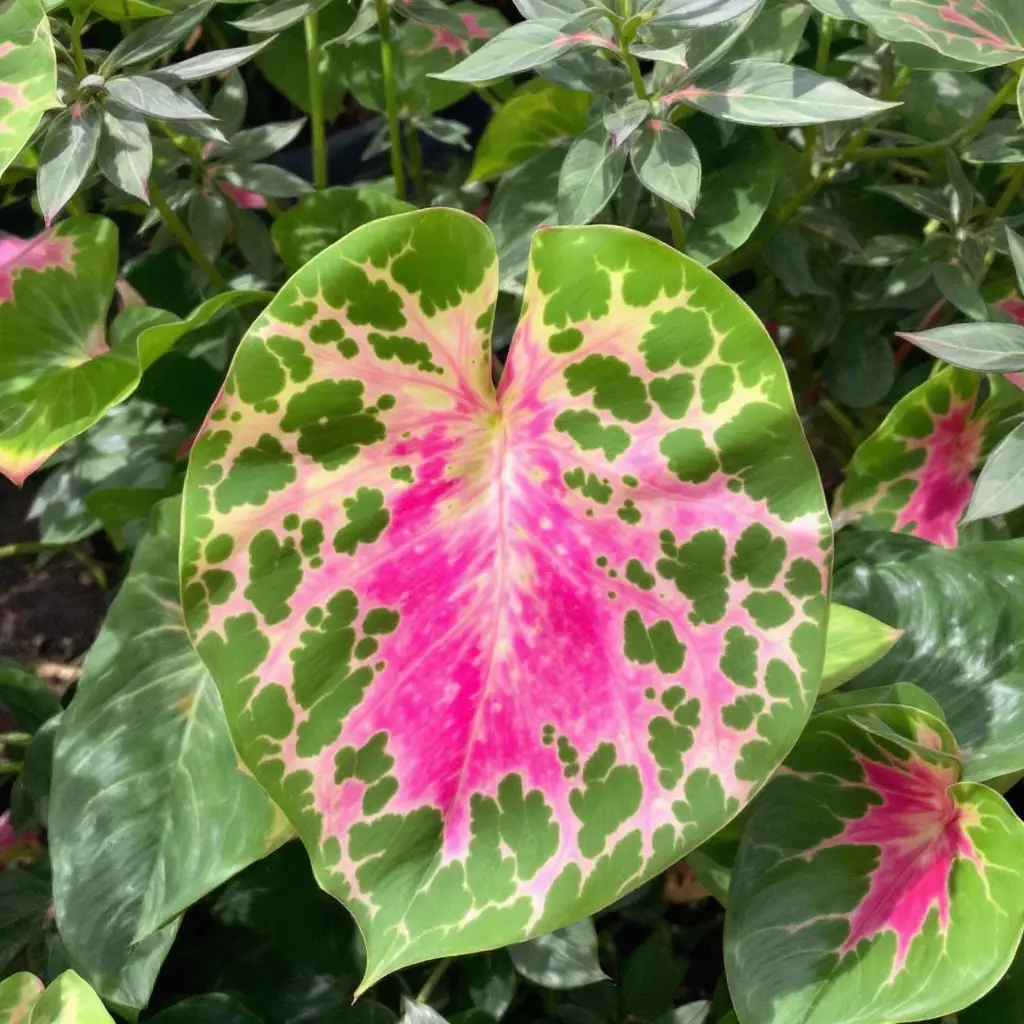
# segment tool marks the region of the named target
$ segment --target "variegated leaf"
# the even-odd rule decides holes
[[[9,166],[29,140],[47,109],[56,106],[56,59],[46,11],[41,0],[12,0],[0,12],[0,175]]]
[[[134,391],[145,369],[166,352],[181,336],[231,309],[266,298],[262,292],[234,292],[218,295],[199,306],[185,321],[159,310],[135,309],[123,314],[108,340],[106,323],[117,274],[118,239],[115,224],[101,217],[83,216],[65,220],[32,239],[0,236],[0,368],[0,472],[19,485],[65,442],[90,427],[109,409]]]
[[[385,218],[357,229],[313,259],[288,282],[241,343],[219,400],[191,454],[184,509],[183,594],[187,623],[217,684],[241,757],[296,825],[322,885],[350,906],[367,942],[365,987],[407,963],[508,944],[558,927],[599,909],[671,863],[728,821],[766,780],[799,734],[816,691],[823,655],[830,534],[823,499],[778,355],[757,318],[713,275],[660,242],[618,227],[548,229],[535,236],[521,320],[499,388],[492,386],[490,339],[499,276],[493,241],[482,223],[457,211],[434,209]]]
[[[785,766],[755,803],[741,839],[730,888],[725,943],[729,987],[740,1024],[882,1024],[938,1018],[970,1004],[995,985],[1013,958],[1024,922],[1024,826],[999,794],[978,783],[962,782],[955,741],[941,720],[915,708],[876,705],[828,712],[814,717]]]
[[[29,1024],[32,1010],[44,988],[42,982],[32,974],[21,972],[9,976],[0,983],[0,1024]]]
[[[844,482],[835,496],[833,515],[836,528],[855,522],[859,527],[909,533],[949,548],[958,544],[957,524],[968,504],[973,489],[972,474],[981,455],[987,418],[976,415],[980,379],[975,372],[947,367],[899,400],[879,428],[855,451]]]

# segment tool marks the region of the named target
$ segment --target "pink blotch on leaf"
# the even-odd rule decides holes
[[[920,933],[933,907],[937,909],[940,925],[944,930],[949,925],[949,881],[957,859],[974,858],[974,848],[966,832],[967,815],[952,798],[948,788],[958,780],[957,768],[934,765],[915,755],[905,760],[892,758],[887,764],[858,755],[858,761],[864,773],[864,782],[882,801],[870,806],[864,817],[846,822],[842,833],[825,841],[818,849],[851,845],[870,845],[878,848],[878,862],[871,874],[869,891],[849,916],[850,931],[839,952],[842,956],[856,949],[859,944],[887,931],[895,934],[897,946],[893,974],[903,965],[913,939]]]
[[[460,18],[465,26],[468,33],[468,40],[440,26],[432,26],[433,37],[425,52],[429,53],[440,50],[446,50],[454,56],[468,54],[471,40],[485,40],[490,38],[490,33],[479,23],[477,15],[472,13],[460,13]]]
[[[60,267],[70,272],[74,271],[73,260],[75,249],[73,239],[66,235],[57,236],[53,231],[48,230],[32,238],[26,239],[11,235],[0,235],[0,303],[12,300],[14,283],[18,276],[28,270],[41,272],[56,267]]]
[[[0,870],[9,867],[19,867],[32,863],[43,852],[42,837],[34,830],[16,831],[11,820],[11,811],[0,814]]]
[[[935,420],[933,433],[921,443],[926,449],[926,462],[916,474],[918,485],[905,506],[898,513],[895,528],[899,532],[909,528],[914,535],[946,547],[956,547],[958,542],[957,524],[967,507],[973,490],[972,474],[980,455],[986,421],[973,419],[974,400],[959,401],[954,398],[949,411]]]
[[[949,4],[939,8],[938,14],[946,23],[958,26],[969,30],[977,37],[978,41],[1000,50],[1013,50],[1020,49],[1014,43],[981,26],[978,22],[959,11]]]

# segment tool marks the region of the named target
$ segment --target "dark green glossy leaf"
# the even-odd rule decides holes
[[[606,979],[599,963],[597,934],[592,921],[588,918],[545,935],[508,947],[508,952],[517,971],[528,980],[544,988],[553,989],[574,989]]]
[[[147,1019],[147,1024],[262,1024],[262,1019],[251,1012],[246,1006],[230,995],[219,993],[212,993],[190,997]]]
[[[982,297],[978,283],[970,269],[962,262],[939,263],[934,270],[935,283],[945,298],[955,307],[974,320],[985,320],[988,316],[987,305]]]
[[[50,886],[47,881],[32,870],[10,868],[0,871],[0,972],[4,972],[10,963],[27,944],[44,929],[51,900]]]
[[[7,711],[20,731],[33,733],[46,721],[61,710],[60,700],[39,677],[12,660],[0,657],[0,707]]]
[[[888,654],[847,686],[871,687],[906,681],[918,684],[938,700],[964,754],[966,779],[984,780],[1024,768],[1024,647],[1014,639],[1024,630],[1024,541],[990,542],[946,550],[908,536],[867,534],[840,535],[833,597],[905,632]]]
[[[149,995],[144,981],[129,985],[123,975],[127,958],[140,944],[155,943],[157,966],[164,948],[159,931],[203,894],[273,848],[283,838],[276,813],[256,783],[239,768],[216,690],[184,631],[178,599],[177,563],[179,503],[176,499],[160,505],[150,533],[139,546],[127,578],[84,665],[76,695],[60,727],[55,755],[53,799],[49,823],[58,925],[67,947],[101,994],[119,1003],[142,1007]]]
[[[25,749],[22,769],[14,783],[11,795],[12,824],[16,831],[21,832],[34,828],[46,828],[48,824],[54,744],[56,732],[63,714],[53,716],[40,726]]]
[[[627,1019],[654,1021],[671,1010],[687,971],[687,962],[675,953],[668,931],[662,927],[628,955],[622,966],[619,979],[620,993],[620,1013]]]
[[[507,952],[503,950],[499,950],[481,954],[473,958],[466,963],[469,993],[474,1006],[490,1015],[496,1021],[500,1021],[511,1004],[516,992],[518,980],[514,966]]]
[[[825,381],[832,394],[842,402],[855,408],[866,408],[880,403],[890,391],[895,380],[896,370],[893,359],[890,335],[883,333],[888,321],[871,313],[854,312],[848,314],[831,346],[823,368]]]

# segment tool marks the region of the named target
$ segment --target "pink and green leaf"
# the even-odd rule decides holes
[[[975,1001],[997,982],[1014,956],[1024,919],[1024,826],[1000,795],[980,784],[960,781],[961,769],[952,735],[940,720],[913,707],[869,706],[827,712],[814,718],[781,771],[756,802],[744,831],[732,876],[725,943],[729,985],[740,1024],[881,1024],[937,1018]]]
[[[41,0],[13,0],[0,13],[0,174],[8,167],[28,142],[46,110],[58,105],[56,98],[56,59],[46,11]]]
[[[499,276],[493,241],[482,223],[454,210],[426,210],[378,220],[351,233],[306,264],[285,286],[241,343],[222,394],[191,454],[184,505],[183,598],[187,623],[219,689],[241,758],[296,825],[322,885],[351,908],[367,942],[365,986],[408,963],[521,941],[597,911],[725,825],[764,783],[799,734],[815,696],[823,659],[830,535],[820,488],[777,353],[757,318],[711,273],[649,237],[612,227],[542,230],[534,240],[522,318],[498,390],[492,385],[490,339]]]
[[[25,971],[8,976],[0,984],[0,1024],[28,1024],[34,1007],[44,988],[43,983],[35,976]]]
[[[863,20],[884,39],[927,46],[950,58],[981,67],[999,66],[1024,58],[1024,9],[1018,0],[852,0],[852,8],[858,20]]]
[[[32,239],[0,238],[0,334],[5,340],[0,352],[0,472],[19,485],[67,440],[83,432],[137,387],[142,373],[183,335],[230,309],[266,298],[262,292],[232,292],[209,299],[183,321],[163,311],[142,307],[128,309],[117,319],[108,339],[106,322],[117,279],[117,230],[112,222],[101,217],[85,216],[68,219]]]
[[[981,379],[972,371],[948,367],[900,399],[876,431],[857,448],[834,502],[833,517],[837,529],[852,522],[860,528],[909,533],[948,548],[958,544],[957,525],[969,502],[973,488],[972,476],[982,451],[988,419],[975,414]]]

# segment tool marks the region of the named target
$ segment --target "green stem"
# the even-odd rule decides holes
[[[992,211],[992,220],[998,220],[1006,214],[1024,185],[1024,163],[1016,169]]]
[[[81,34],[88,17],[88,7],[73,19],[70,30],[70,39],[77,73],[80,79],[87,74],[87,68],[84,50],[81,40]]]
[[[73,546],[62,542],[45,542],[23,541],[0,546],[0,559],[30,554],[63,551],[73,551]]]
[[[475,89],[479,96],[490,106],[492,110],[496,112],[503,107],[503,102],[494,92],[485,86],[481,85],[476,85]]]
[[[422,159],[422,154],[418,130],[412,122],[408,121],[405,126],[406,142],[408,153],[409,173],[415,195],[422,201],[424,197]]]
[[[205,255],[185,225],[169,205],[155,179],[150,179],[150,198],[160,214],[163,221],[185,250],[219,291],[230,291],[230,286],[213,264]]]
[[[429,999],[437,985],[453,961],[450,957],[438,962],[434,969],[415,998],[418,1003],[426,1003]]]
[[[821,398],[818,405],[826,414],[842,431],[851,442],[855,449],[860,443],[860,431],[849,417],[843,412],[828,398]]]
[[[0,746],[6,746],[10,745],[21,746],[25,746],[30,742],[32,738],[31,734],[23,732],[9,732],[0,734]]]
[[[310,114],[312,138],[313,164],[313,183],[317,190],[325,189],[328,185],[326,143],[326,127],[324,115],[323,94],[320,70],[322,50],[319,40],[318,14],[315,9],[304,18],[307,67],[310,97]]]
[[[831,46],[834,30],[834,21],[830,16],[824,15],[819,29],[815,65],[815,70],[822,75],[827,74],[830,57]],[[812,125],[807,128],[804,134],[804,162],[808,174],[813,174],[814,157],[819,137],[819,129],[817,125]]]
[[[681,251],[685,250],[686,240],[686,232],[680,211],[675,205],[663,199],[663,203],[667,216],[674,247]],[[628,46],[624,41],[620,41],[620,49],[621,55],[629,71],[636,95],[639,99],[647,100],[648,96],[637,59],[628,50]]]
[[[394,178],[397,198],[404,200],[407,192],[402,157],[402,137],[398,109],[398,102],[394,68],[390,15],[387,0],[375,0],[379,27],[382,70],[384,83],[386,110],[389,129],[391,152],[391,165]]]

